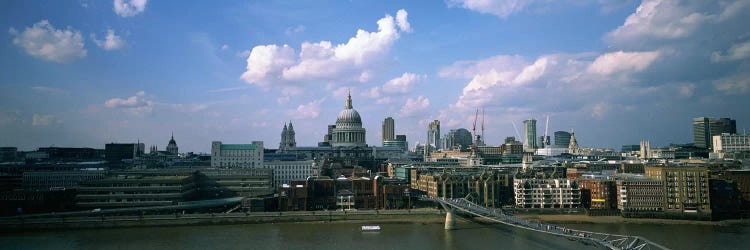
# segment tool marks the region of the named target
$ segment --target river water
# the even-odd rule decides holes
[[[500,225],[485,225],[468,222],[458,222],[456,230],[445,231],[441,223],[381,223],[381,232],[360,232],[360,223],[294,223],[161,227],[65,230],[7,233],[0,234],[0,248],[6,249],[192,249],[382,249],[597,249],[578,242]],[[615,233],[641,235],[673,249],[747,249],[745,241],[750,235],[750,226],[657,225],[582,224],[569,226],[574,228]]]

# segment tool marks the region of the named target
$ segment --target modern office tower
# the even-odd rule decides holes
[[[398,147],[402,149],[404,151],[408,151],[408,142],[406,139],[406,135],[396,135],[395,140],[391,141],[384,141],[383,143],[383,147]]]
[[[526,150],[533,150],[537,148],[536,133],[536,120],[534,119],[531,119],[523,121],[524,127],[524,139],[523,143],[525,151]]]
[[[441,149],[440,132],[440,121],[438,120],[434,120],[429,124],[428,131],[428,139],[427,144],[433,146],[436,150]]]
[[[693,124],[694,146],[699,148],[712,149],[712,137],[723,133],[736,134],[736,120],[728,118],[723,118],[717,119],[705,117],[699,117],[693,119]]]
[[[446,134],[444,139],[443,148],[447,149],[451,149],[456,148],[465,149],[471,146],[472,142],[472,135],[467,129],[463,128],[458,128],[460,129],[450,130],[448,134]]]
[[[540,148],[544,148],[548,145],[550,145],[550,137],[548,136],[539,136],[539,142],[538,147]]]
[[[394,141],[395,137],[395,129],[394,120],[392,117],[388,117],[386,118],[385,118],[382,124],[382,140],[383,142],[388,141]]]
[[[570,133],[565,131],[558,131],[554,132],[554,145],[560,147],[568,147],[570,143]]]
[[[506,137],[504,141],[505,144],[513,143],[517,142],[515,137]]]

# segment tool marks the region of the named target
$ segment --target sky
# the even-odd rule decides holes
[[[406,134],[411,146],[426,140],[428,123],[440,119],[442,133],[459,128],[472,129],[477,109],[485,108],[484,122],[486,143],[497,146],[508,136],[516,136],[524,119],[537,118],[537,135],[543,135],[549,117],[548,132],[574,130],[580,146],[615,148],[649,139],[654,146],[692,142],[692,117],[734,117],[740,131],[748,127],[750,100],[750,0],[723,1],[627,0],[558,0],[338,1],[163,1],[132,0],[96,1],[0,1],[0,111],[0,146],[14,146],[25,151],[47,146],[103,148],[105,143],[138,141],[164,149],[173,132],[181,152],[209,152],[211,141],[242,143],[263,140],[267,148],[277,148],[284,122],[293,122],[298,146],[316,146],[343,107],[348,89],[367,131],[367,144],[380,146],[382,119],[393,116],[397,134]]]

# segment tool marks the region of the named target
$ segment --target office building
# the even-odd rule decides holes
[[[736,134],[736,120],[728,118],[721,118],[719,119],[704,117],[693,118],[693,125],[694,145],[699,148],[712,149],[712,137],[723,133]]]
[[[257,168],[263,166],[263,155],[264,150],[262,141],[253,141],[252,144],[224,144],[219,141],[213,141],[211,149],[211,166],[215,168]]]
[[[570,133],[565,131],[558,131],[554,132],[554,145],[559,147],[563,147],[567,148],[569,146],[570,142]]]
[[[382,142],[390,141],[394,141],[395,139],[395,128],[394,119],[391,117],[386,117],[382,123]]]
[[[440,121],[438,120],[433,120],[429,125],[428,130],[427,141],[427,145],[431,146],[436,150],[442,149],[441,145],[440,134]]]
[[[664,192],[663,198],[665,202],[664,207],[665,212],[682,214],[687,215],[710,218],[711,212],[711,208],[709,194],[709,172],[707,168],[699,167],[673,167],[645,167],[645,176],[662,181]]]
[[[313,167],[315,164],[315,160],[304,160],[300,161],[265,161],[262,168],[273,169],[273,184],[274,188],[278,188],[285,184],[289,185],[292,181],[299,180],[303,180],[310,176],[315,175],[313,172]]]
[[[86,181],[81,183],[76,196],[76,206],[83,208],[100,208],[104,209],[113,208],[159,206],[177,205],[178,202],[190,200],[195,194],[196,190],[196,185],[192,175],[157,176],[145,175],[127,174],[96,180]]]
[[[538,148],[536,137],[537,139],[536,132],[536,120],[534,119],[531,119],[523,121],[524,127],[524,140],[523,142],[524,150],[530,151],[534,150]]]
[[[744,152],[750,151],[750,135],[744,135],[723,133],[722,134],[713,136],[712,141],[713,148],[713,152],[719,154],[729,153]]]
[[[472,135],[467,129],[463,128],[451,130],[444,136],[443,144],[442,145],[444,149],[467,149],[471,146],[472,142]]]

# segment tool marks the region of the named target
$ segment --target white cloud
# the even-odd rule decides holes
[[[503,18],[507,17],[514,13],[519,12],[523,10],[536,0],[447,0],[449,7],[459,7],[479,12],[479,13],[490,14]]]
[[[695,84],[683,84],[678,87],[678,91],[682,97],[691,97],[694,95],[696,86]]]
[[[49,126],[51,124],[57,120],[51,115],[46,115],[34,114],[32,118],[32,126],[39,127]]]
[[[125,47],[126,43],[121,37],[116,35],[112,29],[108,29],[104,40],[97,40],[95,35],[91,33],[91,38],[94,43],[101,48],[108,51],[115,50],[117,50]]]
[[[289,110],[287,113],[288,115],[297,119],[304,119],[309,118],[313,119],[319,116],[321,110],[320,105],[325,101],[325,97],[321,99],[317,100],[304,104],[300,104],[297,108],[293,110]]]
[[[127,112],[134,114],[145,114],[150,113],[153,109],[154,103],[146,97],[145,91],[139,91],[133,96],[126,98],[113,98],[108,100],[104,102],[105,107],[110,108],[114,108],[121,109]]]
[[[122,17],[131,17],[143,12],[145,10],[148,0],[114,0],[114,10],[116,14]]]
[[[42,20],[20,33],[12,27],[8,32],[14,36],[13,43],[18,46],[23,48],[29,55],[46,60],[61,63],[69,62],[76,59],[86,57],[87,51],[84,47],[83,39],[80,32],[69,27],[65,29],[56,29],[46,20]]]
[[[386,82],[382,87],[382,91],[388,93],[402,93],[400,94],[408,93],[412,90],[413,86],[423,80],[427,76],[412,74],[407,72],[402,74],[402,76],[392,79]]]
[[[595,104],[592,108],[591,115],[593,118],[600,119],[604,118],[610,110],[611,109],[611,105],[607,103],[603,102],[602,102]]]
[[[315,43],[305,42],[301,44],[299,55],[295,55],[295,50],[286,45],[281,46],[275,45],[260,45],[253,48],[247,60],[247,70],[242,74],[241,79],[248,83],[256,84],[265,88],[275,84],[299,81],[324,80],[346,81],[350,80],[367,81],[370,77],[369,66],[386,55],[392,45],[400,36],[394,18],[389,14],[377,21],[378,27],[378,32],[369,32],[361,29],[346,43],[334,45],[329,41],[322,41]],[[406,26],[406,13],[404,10],[404,20],[400,22]]]
[[[729,95],[737,95],[744,94],[750,92],[750,73],[745,72],[719,79],[713,82],[715,88],[719,91]]]
[[[430,103],[429,99],[423,96],[419,96],[415,99],[409,98],[407,99],[403,107],[400,109],[399,114],[400,117],[409,117],[414,116],[423,112],[429,107]]]
[[[221,46],[221,50],[224,51],[229,49],[230,47],[229,45],[225,44]]]
[[[289,27],[285,30],[285,34],[288,35],[292,35],[298,33],[300,33],[305,31],[306,27],[302,25],[297,25],[299,26]]]
[[[750,57],[750,41],[746,42],[732,45],[724,56],[721,52],[713,52],[710,59],[714,62],[732,61],[744,59]]]
[[[593,63],[588,67],[589,72],[604,75],[609,75],[622,72],[636,72],[643,71],[661,55],[658,51],[646,52],[628,52],[618,51],[601,55],[595,59]]]
[[[404,32],[411,32],[413,31],[410,24],[407,19],[408,15],[408,13],[404,10],[402,9],[397,12],[396,19],[397,24],[400,30]]]

